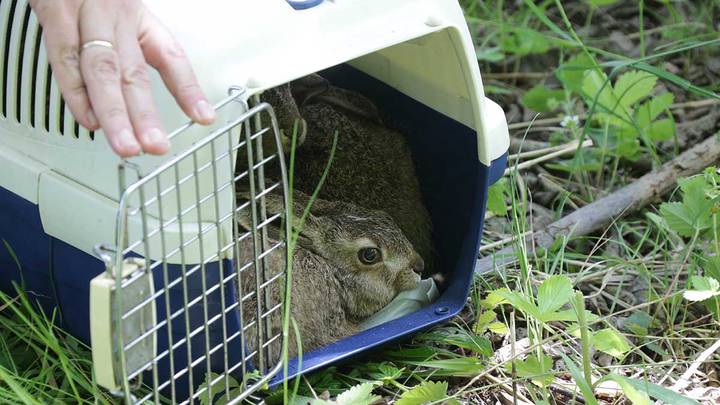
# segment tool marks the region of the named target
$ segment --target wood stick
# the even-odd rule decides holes
[[[573,141],[559,149],[536,158],[515,165],[514,162],[510,162],[511,166],[505,170],[504,175],[508,175],[515,170],[520,171],[528,168],[540,163],[568,154],[576,152],[578,148],[578,141]],[[592,146],[594,142],[590,139],[586,139],[580,146],[582,148]]]
[[[577,147],[578,142],[576,140],[561,145],[553,146],[541,149],[534,150],[512,154],[509,155],[507,159],[509,162],[513,162],[518,159],[523,159],[532,158],[540,156],[566,148],[569,146],[573,146]]]
[[[549,142],[532,140],[514,136],[510,136],[510,151],[530,151],[550,148],[551,146]]]
[[[674,189],[677,179],[697,173],[716,162],[720,159],[720,141],[717,140],[719,133],[708,138],[630,184],[569,214],[549,225],[544,229],[526,237],[528,253],[537,247],[548,248],[558,236],[564,235],[581,236],[594,232],[623,215],[635,211]],[[513,245],[500,250],[489,256],[478,259],[475,271],[481,274],[514,262],[516,258]]]

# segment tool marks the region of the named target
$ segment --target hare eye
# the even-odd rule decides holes
[[[379,249],[375,248],[362,248],[358,253],[358,257],[361,262],[367,265],[374,264],[380,261],[381,257],[381,253]]]

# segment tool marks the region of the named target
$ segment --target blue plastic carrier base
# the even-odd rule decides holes
[[[463,308],[471,286],[482,230],[488,187],[502,176],[506,162],[506,154],[487,166],[478,161],[477,138],[474,130],[410,98],[379,81],[347,65],[340,65],[320,73],[335,85],[362,93],[377,105],[386,124],[406,134],[412,151],[425,202],[433,220],[435,245],[438,253],[434,266],[444,274],[446,282],[439,298],[435,303],[412,314],[365,331],[303,355],[301,371],[294,360],[290,364],[290,377],[360,354],[452,318]],[[104,271],[104,265],[100,260],[46,234],[41,225],[39,207],[0,187],[0,237],[6,246],[0,246],[0,289],[13,294],[12,281],[23,286],[32,300],[36,300],[44,310],[51,311],[57,308],[61,327],[84,342],[90,344],[89,317],[89,286],[92,278]],[[208,343],[202,333],[191,340],[193,360],[203,355],[201,348],[216,346],[222,342],[222,334],[210,333]],[[196,389],[204,380],[203,370],[199,367],[192,376],[185,375],[176,380],[177,400],[191,392],[188,381],[191,376]],[[219,274],[234,271],[232,263],[215,263],[214,271],[207,271],[205,276],[208,286],[217,281]],[[208,311],[211,316],[221,310],[219,294],[208,296]],[[158,353],[168,348],[167,331],[157,333]],[[170,309],[183,306],[182,295],[170,293]],[[185,324],[172,321],[173,336],[185,336]],[[228,316],[226,327],[230,332],[240,328],[238,317]],[[194,329],[204,321],[201,314],[190,314],[190,329]],[[230,363],[240,363],[241,349],[237,341],[237,350],[230,349]],[[198,273],[187,281],[201,292],[202,276]],[[177,369],[187,364],[187,356],[172,356]],[[169,376],[168,364],[158,364],[158,374]],[[221,359],[211,356],[211,365],[222,371]],[[166,309],[156,307],[158,322],[165,319]],[[225,290],[226,299],[236,300],[236,292]],[[283,380],[279,374],[270,382],[273,387]],[[162,286],[162,280],[155,276],[156,287]],[[213,329],[222,330],[222,325],[213,325]]]

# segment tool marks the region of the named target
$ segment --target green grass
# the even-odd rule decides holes
[[[15,404],[71,403],[76,404],[110,404],[112,400],[93,382],[91,356],[88,348],[80,342],[57,328],[54,317],[48,317],[38,310],[26,293],[18,292],[14,297],[0,292],[0,403]]]
[[[670,403],[695,403],[665,389],[715,340],[718,332],[717,301],[696,303],[682,297],[689,287],[706,294],[714,292],[713,275],[703,260],[717,251],[714,187],[708,185],[703,193],[696,190],[689,209],[705,203],[703,231],[689,234],[671,223],[659,205],[613,223],[604,233],[557,241],[551,249],[531,252],[522,242],[515,242],[518,265],[476,280],[467,309],[453,324],[435,329],[389,351],[345,367],[332,368],[307,377],[300,393],[311,396],[326,391],[332,396],[358,384],[372,382],[386,399],[397,399],[428,380],[449,382],[447,396],[464,401],[528,400],[535,403],[563,403],[582,396],[586,403],[606,403],[591,396],[598,384],[614,384],[634,403],[644,403],[648,397]],[[720,13],[717,2],[632,3],[620,8],[643,19],[636,32],[623,31],[623,35],[636,38],[640,51],[634,58],[610,45],[608,37],[586,35],[607,8],[590,6],[589,2],[544,2],[463,1],[467,18],[477,41],[479,60],[487,90],[502,104],[517,103],[543,114],[538,118],[579,116],[581,124],[543,129],[548,146],[592,138],[595,146],[543,165],[565,190],[550,206],[556,219],[572,210],[569,200],[583,205],[623,185],[648,170],[674,157],[679,152],[677,126],[684,121],[678,103],[717,101],[718,83],[682,77],[691,67],[719,57],[720,38],[713,17]],[[497,226],[486,232],[486,243],[521,235],[535,226],[528,213],[537,187],[527,186],[524,171],[493,192],[495,207],[499,198],[511,207],[506,215],[502,206],[494,213]],[[666,120],[655,127],[643,114],[652,106],[663,106],[651,119]],[[684,63],[679,72],[667,71],[667,63]],[[705,276],[694,287],[690,279],[693,274]],[[499,351],[517,352],[498,361]],[[565,298],[553,303],[546,298],[557,294]],[[627,376],[646,385],[636,386],[627,382]],[[502,336],[487,328],[494,321],[502,324],[494,327]],[[628,292],[638,285],[645,287],[634,295]],[[533,100],[522,98],[534,87]],[[556,294],[540,294],[541,288],[550,289]],[[717,363],[717,357],[710,356],[705,363]],[[541,312],[548,305],[558,311]]]
[[[718,339],[720,306],[720,250],[717,212],[720,180],[713,172],[703,173],[659,204],[612,223],[604,232],[559,240],[549,249],[533,250],[519,237],[538,226],[538,211],[556,219],[618,188],[674,157],[694,141],[683,141],[684,131],[693,126],[695,105],[711,105],[719,99],[720,80],[702,67],[720,65],[719,1],[713,0],[687,1],[643,1],[601,6],[598,1],[462,1],[476,43],[486,91],[507,109],[511,123],[521,130],[512,136],[549,147],[592,138],[594,145],[507,177],[503,186],[492,189],[494,218],[487,219],[484,244],[514,239],[517,264],[475,279],[466,309],[452,322],[349,364],[331,367],[303,377],[267,398],[268,403],[289,402],[296,391],[300,401],[370,404],[380,396],[399,405],[427,403],[511,403],[562,404],[582,400],[587,404],[624,403],[643,404],[655,399],[670,404],[698,403],[677,394],[689,391],[675,386],[687,369]],[[93,384],[89,352],[82,344],[58,330],[52,320],[35,311],[26,295],[0,296],[0,403],[111,403],[111,399]],[[718,354],[703,357],[701,371],[717,370]],[[563,192],[550,197],[541,177],[554,181]],[[618,388],[625,396],[599,396],[601,386]],[[293,333],[287,318],[283,335]],[[623,40],[633,45],[630,51],[621,49]]]

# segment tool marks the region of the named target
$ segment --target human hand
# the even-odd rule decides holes
[[[215,120],[215,113],[198,84],[191,66],[182,48],[164,26],[146,9],[141,0],[29,0],[43,28],[46,51],[56,79],[67,104],[79,124],[90,130],[102,128],[113,150],[122,157],[134,156],[142,151],[153,154],[166,154],[170,146],[166,133],[163,129],[153,100],[148,72],[148,64],[158,70],[165,84],[183,111],[197,123],[208,124]]]

